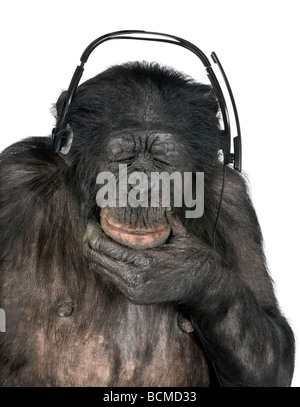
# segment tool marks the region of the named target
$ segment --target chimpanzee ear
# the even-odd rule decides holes
[[[219,104],[216,98],[214,93],[212,91],[207,94],[206,97],[206,101],[207,107],[209,111],[212,116],[216,116],[219,114],[220,108]]]
[[[59,97],[56,103],[55,108],[56,112],[55,113],[56,118],[58,118],[60,116],[64,103],[66,99],[67,91],[63,91]]]

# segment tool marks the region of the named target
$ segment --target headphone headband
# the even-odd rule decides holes
[[[242,157],[241,144],[241,134],[238,115],[234,99],[229,82],[219,60],[214,52],[211,55],[213,61],[218,65],[226,85],[231,101],[235,117],[237,136],[233,139],[234,143],[234,154],[230,153],[231,134],[229,117],[225,99],[221,88],[209,60],[206,56],[200,49],[190,42],[179,37],[167,34],[161,33],[137,30],[127,30],[110,33],[102,36],[93,41],[84,51],[80,59],[81,65],[77,66],[74,73],[68,89],[65,101],[61,112],[57,122],[57,126],[52,130],[53,150],[57,154],[64,145],[63,135],[65,132],[67,125],[66,117],[71,103],[77,89],[84,70],[84,66],[92,52],[101,44],[109,40],[119,39],[153,41],[174,44],[186,48],[197,56],[205,67],[209,79],[220,107],[224,124],[222,148],[224,153],[224,159],[226,164],[233,163],[236,170],[241,171],[241,161]],[[155,37],[164,37],[162,38],[152,38]]]

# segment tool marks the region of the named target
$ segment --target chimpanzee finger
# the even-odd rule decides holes
[[[104,255],[110,258],[119,262],[127,263],[128,265],[132,265],[141,268],[145,268],[149,266],[151,262],[151,258],[140,251],[135,251],[122,245],[107,238],[99,238],[99,249],[100,255]],[[114,262],[110,264],[115,264]]]
[[[129,285],[125,278],[132,274],[128,271],[128,266],[124,263],[115,260],[105,254],[94,251],[88,244],[89,243],[84,243],[84,253],[87,258],[92,259],[93,263],[101,267],[93,268],[93,270],[97,273],[106,277],[122,291],[125,295],[129,295],[128,294]],[[137,277],[137,272],[133,274]]]
[[[171,210],[167,210],[166,212],[166,216],[167,220],[170,225],[174,236],[183,237],[188,237],[192,236],[190,234],[182,223],[178,215],[176,214]]]
[[[83,247],[84,249],[84,253],[86,257],[93,260],[93,262],[111,271],[113,271],[120,268],[120,264],[119,261],[114,259],[109,256],[108,256],[100,251],[96,250],[92,247],[90,245],[88,242],[85,242]]]
[[[93,250],[86,241],[84,244],[84,252],[85,256],[100,267],[92,268],[95,272],[106,277],[126,295],[130,299],[133,301],[145,301],[144,295],[145,275],[144,271],[145,267],[140,265],[137,271],[135,261],[139,262],[139,256],[134,260],[132,264],[125,263],[114,259],[104,253]]]
[[[88,244],[93,250],[100,254],[106,255],[110,258],[118,261],[123,262],[131,263],[137,266],[147,266],[149,261],[141,252],[137,252],[128,247],[124,246],[113,240],[104,233],[100,225],[95,222],[89,222],[87,226],[83,241],[84,241],[84,244]]]

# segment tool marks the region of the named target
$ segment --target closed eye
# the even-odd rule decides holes
[[[135,158],[135,156],[134,155],[130,155],[130,156],[121,157],[117,159],[114,159],[113,162],[124,163],[128,163],[132,162]]]
[[[170,163],[165,159],[161,157],[153,157],[154,161],[165,165],[170,165]]]

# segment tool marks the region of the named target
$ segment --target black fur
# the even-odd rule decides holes
[[[289,386],[292,379],[294,360],[294,341],[291,329],[279,310],[265,262],[261,233],[243,176],[228,167],[226,184],[217,232],[217,247],[212,249],[212,235],[221,189],[223,169],[218,157],[220,131],[217,116],[218,107],[210,87],[198,84],[178,73],[152,65],[134,63],[111,68],[80,86],[70,108],[67,120],[74,132],[74,140],[70,153],[64,157],[52,154],[50,138],[27,139],[8,148],[1,154],[0,169],[0,305],[6,312],[6,333],[0,333],[0,385],[9,386],[207,386],[211,384],[205,355],[212,359],[226,386]],[[104,236],[98,238],[97,244],[101,250],[99,259],[91,261],[81,245],[88,220],[99,222],[99,209],[96,203],[96,175],[103,169],[116,170],[116,163],[108,153],[108,142],[128,131],[134,139],[158,132],[171,135],[173,144],[177,145],[177,157],[168,165],[143,160],[146,171],[205,171],[205,213],[200,219],[184,219],[183,210],[173,214],[171,238],[163,247],[138,251],[121,245]],[[132,170],[142,163],[131,157],[129,165]],[[56,104],[59,113],[65,94]]]

